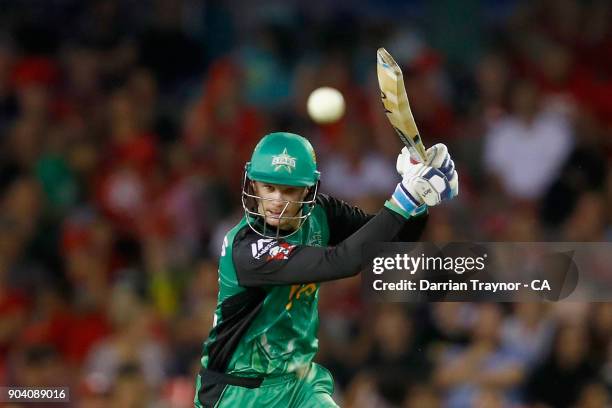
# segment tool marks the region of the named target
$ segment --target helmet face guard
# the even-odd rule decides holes
[[[263,237],[277,239],[286,238],[298,232],[312,212],[314,207],[318,190],[318,181],[314,186],[306,187],[308,191],[303,201],[281,200],[262,197],[255,194],[252,183],[254,182],[247,175],[247,171],[245,170],[243,179],[242,194],[242,204],[245,214],[247,223],[254,232]],[[276,227],[271,226],[266,223],[266,214],[259,212],[259,203],[263,201],[272,201],[276,202],[280,201],[284,203],[284,207],[278,217],[279,222]],[[292,230],[285,230],[281,229],[281,223],[286,220],[299,220],[298,225]],[[290,216],[283,215],[291,204],[299,204],[300,207],[296,215]]]

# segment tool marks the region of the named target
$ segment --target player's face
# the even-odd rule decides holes
[[[253,185],[256,195],[266,200],[258,200],[258,213],[264,214],[266,223],[271,226],[278,227],[282,229],[293,229],[297,227],[299,223],[299,219],[281,219],[281,217],[293,217],[299,214],[301,204],[296,202],[303,201],[307,193],[307,188],[265,183],[255,181]]]

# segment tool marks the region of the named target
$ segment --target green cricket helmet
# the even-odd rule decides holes
[[[250,161],[246,164],[245,169],[242,193],[242,204],[250,227],[258,234],[270,238],[284,238],[297,232],[311,213],[315,202],[320,175],[316,167],[316,157],[313,147],[307,139],[296,134],[284,132],[269,133],[262,138],[255,148]],[[289,231],[281,230],[280,225],[276,227],[276,233],[272,235],[269,232],[270,227],[265,221],[265,214],[260,213],[258,203],[262,200],[274,200],[255,195],[252,181],[295,187],[303,187],[309,189],[303,201],[284,201],[285,205],[279,216],[279,220],[299,220],[298,226],[293,230]],[[291,203],[300,203],[300,210],[293,216],[283,215]]]

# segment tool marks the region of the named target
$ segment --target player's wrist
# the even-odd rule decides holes
[[[413,211],[423,203],[419,201],[418,195],[416,195],[414,191],[411,192],[407,187],[408,181],[405,182],[403,181],[397,184],[396,188],[393,194],[392,193],[392,198],[397,205],[404,211],[409,214],[412,214]]]
[[[410,212],[406,211],[405,209],[401,207],[393,196],[388,200],[386,201],[384,206],[405,218],[408,219],[412,217],[418,216],[427,212],[427,206],[423,204],[415,208]]]
[[[385,202],[384,206],[390,210],[402,216],[403,218],[408,219],[410,218],[410,213],[406,212],[403,208],[401,208],[397,202],[391,197],[390,199]]]

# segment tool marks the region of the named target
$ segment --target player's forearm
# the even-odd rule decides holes
[[[334,246],[346,239],[373,218],[375,214],[367,214],[360,209],[335,198],[322,194],[318,201],[326,211],[330,233],[330,239],[329,244]],[[393,241],[408,242],[414,242],[419,240],[426,226],[428,217],[427,208],[418,215],[410,217]],[[400,208],[398,203],[391,197],[391,201],[397,210]]]
[[[383,208],[380,212],[358,230],[336,246],[328,248],[305,246],[296,247],[286,260],[277,260],[264,263],[257,267],[243,268],[238,268],[237,272],[241,285],[250,286],[297,284],[328,281],[358,275],[363,259],[363,252],[365,245],[377,242],[383,242],[392,241],[402,229],[407,221],[405,217],[388,208]]]
[[[367,244],[392,241],[400,232],[408,221],[405,217],[388,208],[384,207],[379,213],[358,230],[336,246],[327,250],[326,259],[326,267],[325,276],[322,276],[323,280],[331,280],[357,275],[364,260],[364,249]]]
[[[400,242],[416,242],[420,240],[426,227],[429,216],[427,212],[426,212],[419,215],[414,216],[407,220],[404,227],[400,231],[393,241]]]

